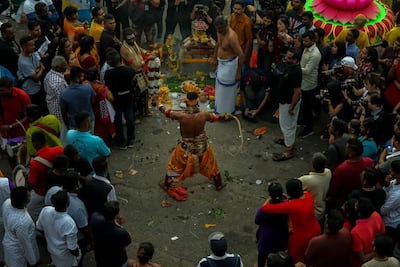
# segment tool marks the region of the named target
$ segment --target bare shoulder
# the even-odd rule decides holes
[[[212,113],[207,112],[203,111],[201,111],[200,114],[200,116],[206,120],[210,119],[212,117]]]
[[[228,35],[229,38],[237,38],[238,36],[236,32],[231,28],[229,28]]]
[[[161,265],[157,263],[151,263],[151,267],[161,267]]]

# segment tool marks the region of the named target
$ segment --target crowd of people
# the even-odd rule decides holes
[[[400,15],[396,19],[396,26],[382,37],[383,43],[372,47],[364,27],[368,20],[361,14],[355,18],[354,25],[342,31],[332,43],[327,43],[324,30],[313,25],[313,13],[305,10],[305,0],[277,1],[232,1],[230,19],[220,16],[225,7],[224,1],[195,0],[191,1],[106,1],[103,8],[93,1],[65,1],[59,2],[25,0],[21,7],[26,16],[28,33],[16,41],[14,24],[7,22],[0,25],[0,126],[3,148],[13,148],[13,144],[26,140],[26,157],[30,158],[26,184],[15,184],[9,179],[0,179],[1,226],[0,233],[0,258],[9,266],[36,266],[40,260],[36,238],[39,232],[44,236],[52,262],[58,267],[81,266],[86,253],[93,249],[97,266],[160,266],[151,262],[154,246],[148,242],[140,243],[135,261],[127,257],[126,248],[131,242],[131,235],[121,226],[125,219],[120,216],[117,194],[109,176],[107,159],[115,147],[125,151],[135,145],[135,124],[148,114],[149,94],[157,93],[160,62],[155,53],[147,49],[174,32],[178,23],[183,40],[191,35],[190,21],[202,19],[209,25],[207,33],[217,40],[215,52],[210,61],[216,64],[215,114],[202,111],[198,108],[198,95],[192,92],[187,94],[185,110],[178,112],[159,106],[161,112],[180,123],[182,140],[172,153],[165,178],[159,185],[168,192],[174,188],[173,184],[199,172],[214,182],[218,191],[224,187],[215,157],[204,130],[204,123],[228,119],[237,111],[236,100],[239,87],[243,120],[255,121],[266,105],[274,110],[283,136],[272,141],[286,148],[272,156],[273,161],[287,161],[295,156],[296,137],[305,138],[314,134],[314,125],[324,111],[330,119],[320,137],[327,141],[327,150],[313,154],[310,174],[286,181],[286,194],[280,183],[271,183],[268,188],[270,196],[256,213],[258,256],[257,266],[391,266],[400,266],[400,211],[398,187],[400,180],[400,27]],[[199,267],[215,266],[216,262],[235,267],[244,266],[239,255],[228,253],[224,233],[216,232],[209,236],[211,255],[199,260]],[[13,153],[7,153],[11,168],[21,163],[21,159]],[[164,7],[166,12],[164,30]]]

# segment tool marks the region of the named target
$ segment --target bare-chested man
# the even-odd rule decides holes
[[[159,105],[159,110],[169,118],[179,121],[182,140],[175,148],[171,155],[167,168],[167,173],[164,181],[160,181],[160,185],[165,191],[171,187],[172,183],[182,181],[198,172],[207,177],[208,179],[213,180],[217,191],[221,190],[225,185],[222,180],[214,153],[211,146],[208,142],[208,138],[204,130],[206,121],[213,122],[219,120],[227,120],[231,115],[224,115],[218,116],[212,113],[204,112],[200,111],[198,105],[198,95],[194,92],[188,92],[186,98],[186,103],[187,107],[185,111],[178,111],[166,110],[163,105]]]
[[[216,77],[215,110],[217,114],[227,113],[230,114],[235,111],[235,107],[238,83],[239,83],[241,77],[242,65],[244,59],[244,55],[239,43],[237,34],[229,27],[227,18],[220,16],[215,19],[214,24],[216,28],[218,40],[215,50],[215,57],[212,63],[218,62]]]

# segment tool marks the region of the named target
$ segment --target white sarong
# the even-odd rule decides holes
[[[218,65],[216,75],[216,81],[215,104],[215,112],[218,114],[226,113],[230,114],[235,111],[235,107],[238,83],[235,79],[238,66],[238,57],[230,59],[222,59],[218,58]]]
[[[297,127],[297,122],[300,110],[301,98],[296,105],[293,111],[295,115],[290,115],[289,112],[290,104],[279,104],[279,125],[281,129],[284,139],[285,146],[288,147],[292,146],[295,142],[296,133]]]

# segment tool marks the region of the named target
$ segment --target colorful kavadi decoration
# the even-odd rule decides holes
[[[325,29],[327,40],[330,41],[334,40],[344,28],[352,26],[356,15],[363,14],[368,20],[363,30],[369,35],[371,45],[381,42],[381,37],[393,27],[395,22],[395,16],[390,7],[378,0],[306,0],[305,9],[312,12],[314,15],[314,23],[315,27]]]

